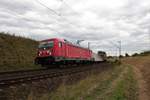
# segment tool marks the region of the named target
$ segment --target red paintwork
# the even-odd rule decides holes
[[[73,59],[75,58],[89,60],[92,58],[92,51],[86,48],[81,47],[74,45],[70,43],[65,42],[63,39],[53,38],[54,39],[49,39],[41,41],[41,42],[45,42],[52,41],[54,42],[54,44],[53,48],[51,48],[47,50],[38,50],[38,57],[48,57],[46,56],[61,57],[68,58],[69,60],[69,58]],[[59,47],[59,42],[63,43],[62,44],[62,47]],[[40,52],[40,56],[39,54]],[[50,52],[52,53],[49,53]]]

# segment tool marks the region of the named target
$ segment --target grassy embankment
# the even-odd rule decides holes
[[[113,67],[108,70],[102,72],[97,75],[91,75],[85,79],[83,80],[82,80],[76,84],[72,85],[66,85],[64,84],[59,87],[56,91],[50,94],[45,94],[42,98],[41,96],[40,100],[78,100],[137,100],[137,86],[136,81],[134,78],[134,74],[131,67],[130,66],[126,66],[122,65],[121,66],[117,66]]]
[[[38,42],[33,40],[17,36],[10,35],[2,33],[0,33],[0,71],[4,71],[19,70],[26,69],[39,68],[33,64],[34,58],[36,55],[36,50],[38,43]]]

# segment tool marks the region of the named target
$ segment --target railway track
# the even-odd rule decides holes
[[[22,71],[6,72],[0,73],[0,87],[6,85],[10,85],[14,84],[23,83],[28,81],[32,81],[42,79],[57,77],[61,76],[70,75],[72,74],[81,72],[89,70],[96,68],[95,65],[96,64],[92,65],[87,65],[86,67],[82,65],[82,68],[81,66],[79,67],[72,68],[62,69],[59,68],[55,69],[46,69],[32,70]],[[100,66],[104,66],[107,65],[108,67],[108,64],[106,63],[101,63],[96,65]]]

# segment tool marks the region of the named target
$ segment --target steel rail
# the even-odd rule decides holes
[[[93,65],[87,65],[87,67],[84,66],[82,67],[69,68],[63,69],[47,69],[31,70],[22,71],[6,72],[0,73],[0,87],[4,85],[10,85],[20,83],[24,83],[24,82],[37,80],[56,77],[62,76],[69,75],[81,72],[88,71],[88,70],[96,68],[97,67],[93,67]],[[100,65],[106,65],[108,64],[104,64],[100,63],[102,64],[97,64]]]

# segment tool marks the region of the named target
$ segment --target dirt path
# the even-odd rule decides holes
[[[147,85],[145,80],[139,68],[137,67],[132,67],[134,68],[134,72],[136,75],[136,79],[138,80],[139,88],[139,100],[150,100],[148,96],[148,94]]]
[[[150,100],[150,85],[149,80],[150,82],[149,78],[150,80],[150,56],[148,57],[140,57],[128,58],[123,60],[123,63],[128,64],[132,66],[134,70],[135,76],[138,82],[139,92],[139,100]]]

